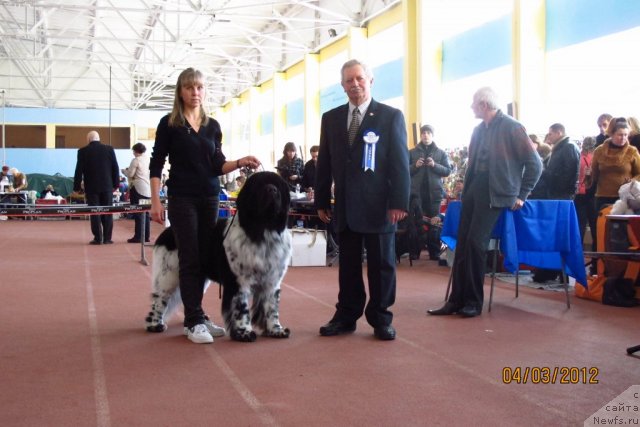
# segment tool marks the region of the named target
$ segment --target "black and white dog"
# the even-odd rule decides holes
[[[220,283],[223,287],[222,314],[231,338],[238,341],[253,342],[257,336],[252,327],[261,330],[264,336],[279,338],[289,338],[290,330],[280,325],[279,317],[280,284],[287,270],[291,254],[291,235],[286,226],[290,202],[290,196],[287,184],[280,176],[272,172],[258,172],[249,177],[239,193],[236,204],[237,213],[232,219],[220,219],[216,225],[210,242],[212,258],[206,266],[207,276],[211,281]],[[152,286],[153,290],[151,311],[146,319],[146,329],[151,332],[161,332],[167,329],[164,322],[180,302],[178,271],[178,254],[172,230],[168,228],[158,237],[153,252]],[[250,297],[253,304],[249,307]]]

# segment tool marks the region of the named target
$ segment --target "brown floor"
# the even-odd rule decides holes
[[[615,308],[572,297],[572,307],[567,311],[563,294],[524,288],[515,300],[512,285],[498,281],[492,312],[473,319],[427,317],[425,309],[442,305],[449,269],[421,259],[410,268],[405,259],[399,267],[397,301],[393,308],[398,340],[384,343],[373,338],[371,329],[362,318],[353,336],[318,337],[318,328],[332,316],[337,294],[337,267],[290,268],[282,287],[281,320],[293,333],[289,340],[258,339],[256,343],[237,343],[221,337],[212,345],[195,345],[181,335],[181,318],[172,318],[168,332],[153,335],[143,331],[143,320],[149,308],[150,267],[140,264],[140,246],[123,243],[132,235],[133,221],[119,219],[115,226],[113,246],[90,246],[89,221],[0,221],[0,291],[6,304],[0,312],[0,423],[4,426],[423,426],[441,425],[492,426],[582,425],[584,420],[633,384],[640,384],[640,359],[625,355],[626,346],[640,344],[640,308]],[[504,368],[591,367],[598,369],[597,384],[533,384],[503,384],[502,373]],[[220,320],[217,288],[205,296],[205,307]],[[152,237],[160,232],[154,223]]]

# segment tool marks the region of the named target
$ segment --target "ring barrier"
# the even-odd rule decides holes
[[[67,204],[57,205],[20,204],[9,203],[0,206],[0,216],[37,218],[38,217],[49,217],[56,216],[60,217],[83,216],[114,214],[122,214],[143,213],[151,210],[151,204],[125,205],[94,206]],[[228,212],[232,215],[235,211],[235,203],[222,200],[219,205],[219,210]],[[141,239],[141,256],[140,263],[144,265],[150,265],[146,259],[144,239]],[[301,213],[293,211],[289,215],[294,216],[309,217],[310,213]],[[145,221],[142,221],[141,235],[145,236]],[[163,205],[166,211],[166,203]]]
[[[45,217],[58,216],[62,217],[100,215],[111,214],[119,214],[142,213],[151,210],[151,204],[97,206],[77,205],[71,204],[53,205],[23,204],[7,203],[0,206],[0,216],[21,217]],[[222,201],[219,206],[219,211],[235,212],[235,206],[230,202]],[[140,247],[141,249],[141,256],[140,263],[144,265],[150,265],[146,259],[144,239],[141,239]],[[145,236],[145,221],[141,221],[141,235]],[[166,203],[162,203],[166,211],[167,206]]]

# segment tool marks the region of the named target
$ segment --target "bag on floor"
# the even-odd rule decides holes
[[[611,305],[619,307],[633,307],[639,305],[640,301],[635,298],[634,280],[626,278],[616,278],[612,277],[607,279],[604,285],[604,289],[602,303],[607,305]]]
[[[603,301],[604,284],[608,279],[604,276],[594,276],[587,279],[587,288],[579,284],[574,287],[575,295],[580,298],[588,299],[599,302]]]

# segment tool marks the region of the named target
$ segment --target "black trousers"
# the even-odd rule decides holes
[[[426,245],[429,253],[430,259],[435,259],[439,257],[442,244],[440,239],[441,233],[441,227],[436,227],[432,225],[429,225],[427,235],[427,243]],[[422,206],[423,214],[428,217],[431,218],[437,217],[440,213],[441,199],[432,201],[429,199],[422,199]]]
[[[219,200],[217,196],[209,197],[197,196],[193,197],[169,196],[168,215],[178,248],[180,289],[184,310],[184,326],[191,327],[204,322],[205,314],[202,308],[202,302],[206,277],[204,271],[204,264],[211,261],[210,239],[218,216]]]
[[[91,231],[96,241],[104,242],[112,240],[113,220],[113,213],[101,215],[91,215],[90,218]],[[110,192],[88,193],[85,194],[85,198],[88,206],[113,206],[113,192],[109,191]]]
[[[388,309],[395,301],[396,286],[395,233],[366,234],[354,232],[347,229],[339,233],[339,292],[334,319],[349,322],[355,322],[364,313],[368,323],[375,328],[392,324],[393,314]],[[362,269],[363,248],[366,248],[367,264],[367,274],[369,293],[369,300],[367,304]]]
[[[454,260],[453,271],[452,291],[449,297],[449,302],[463,306],[467,305],[482,309],[484,294],[483,290],[486,265],[487,250],[493,228],[501,213],[502,208],[492,208],[490,204],[488,172],[476,174],[469,184],[470,188],[465,191],[461,209],[461,214]]]
[[[134,214],[135,225],[135,229],[133,238],[140,240],[141,238],[141,231],[142,223],[144,220],[145,228],[145,241],[148,241],[150,238],[150,214],[146,212]],[[150,197],[143,196],[138,193],[133,187],[130,191],[130,204],[139,204],[141,199],[150,199]]]
[[[596,251],[595,243],[596,241],[596,228],[598,212],[596,209],[594,196],[589,194],[577,194],[574,199],[574,204],[576,209],[581,237],[581,241],[584,241],[584,237],[586,230],[586,225],[589,225],[592,241],[592,251]]]

